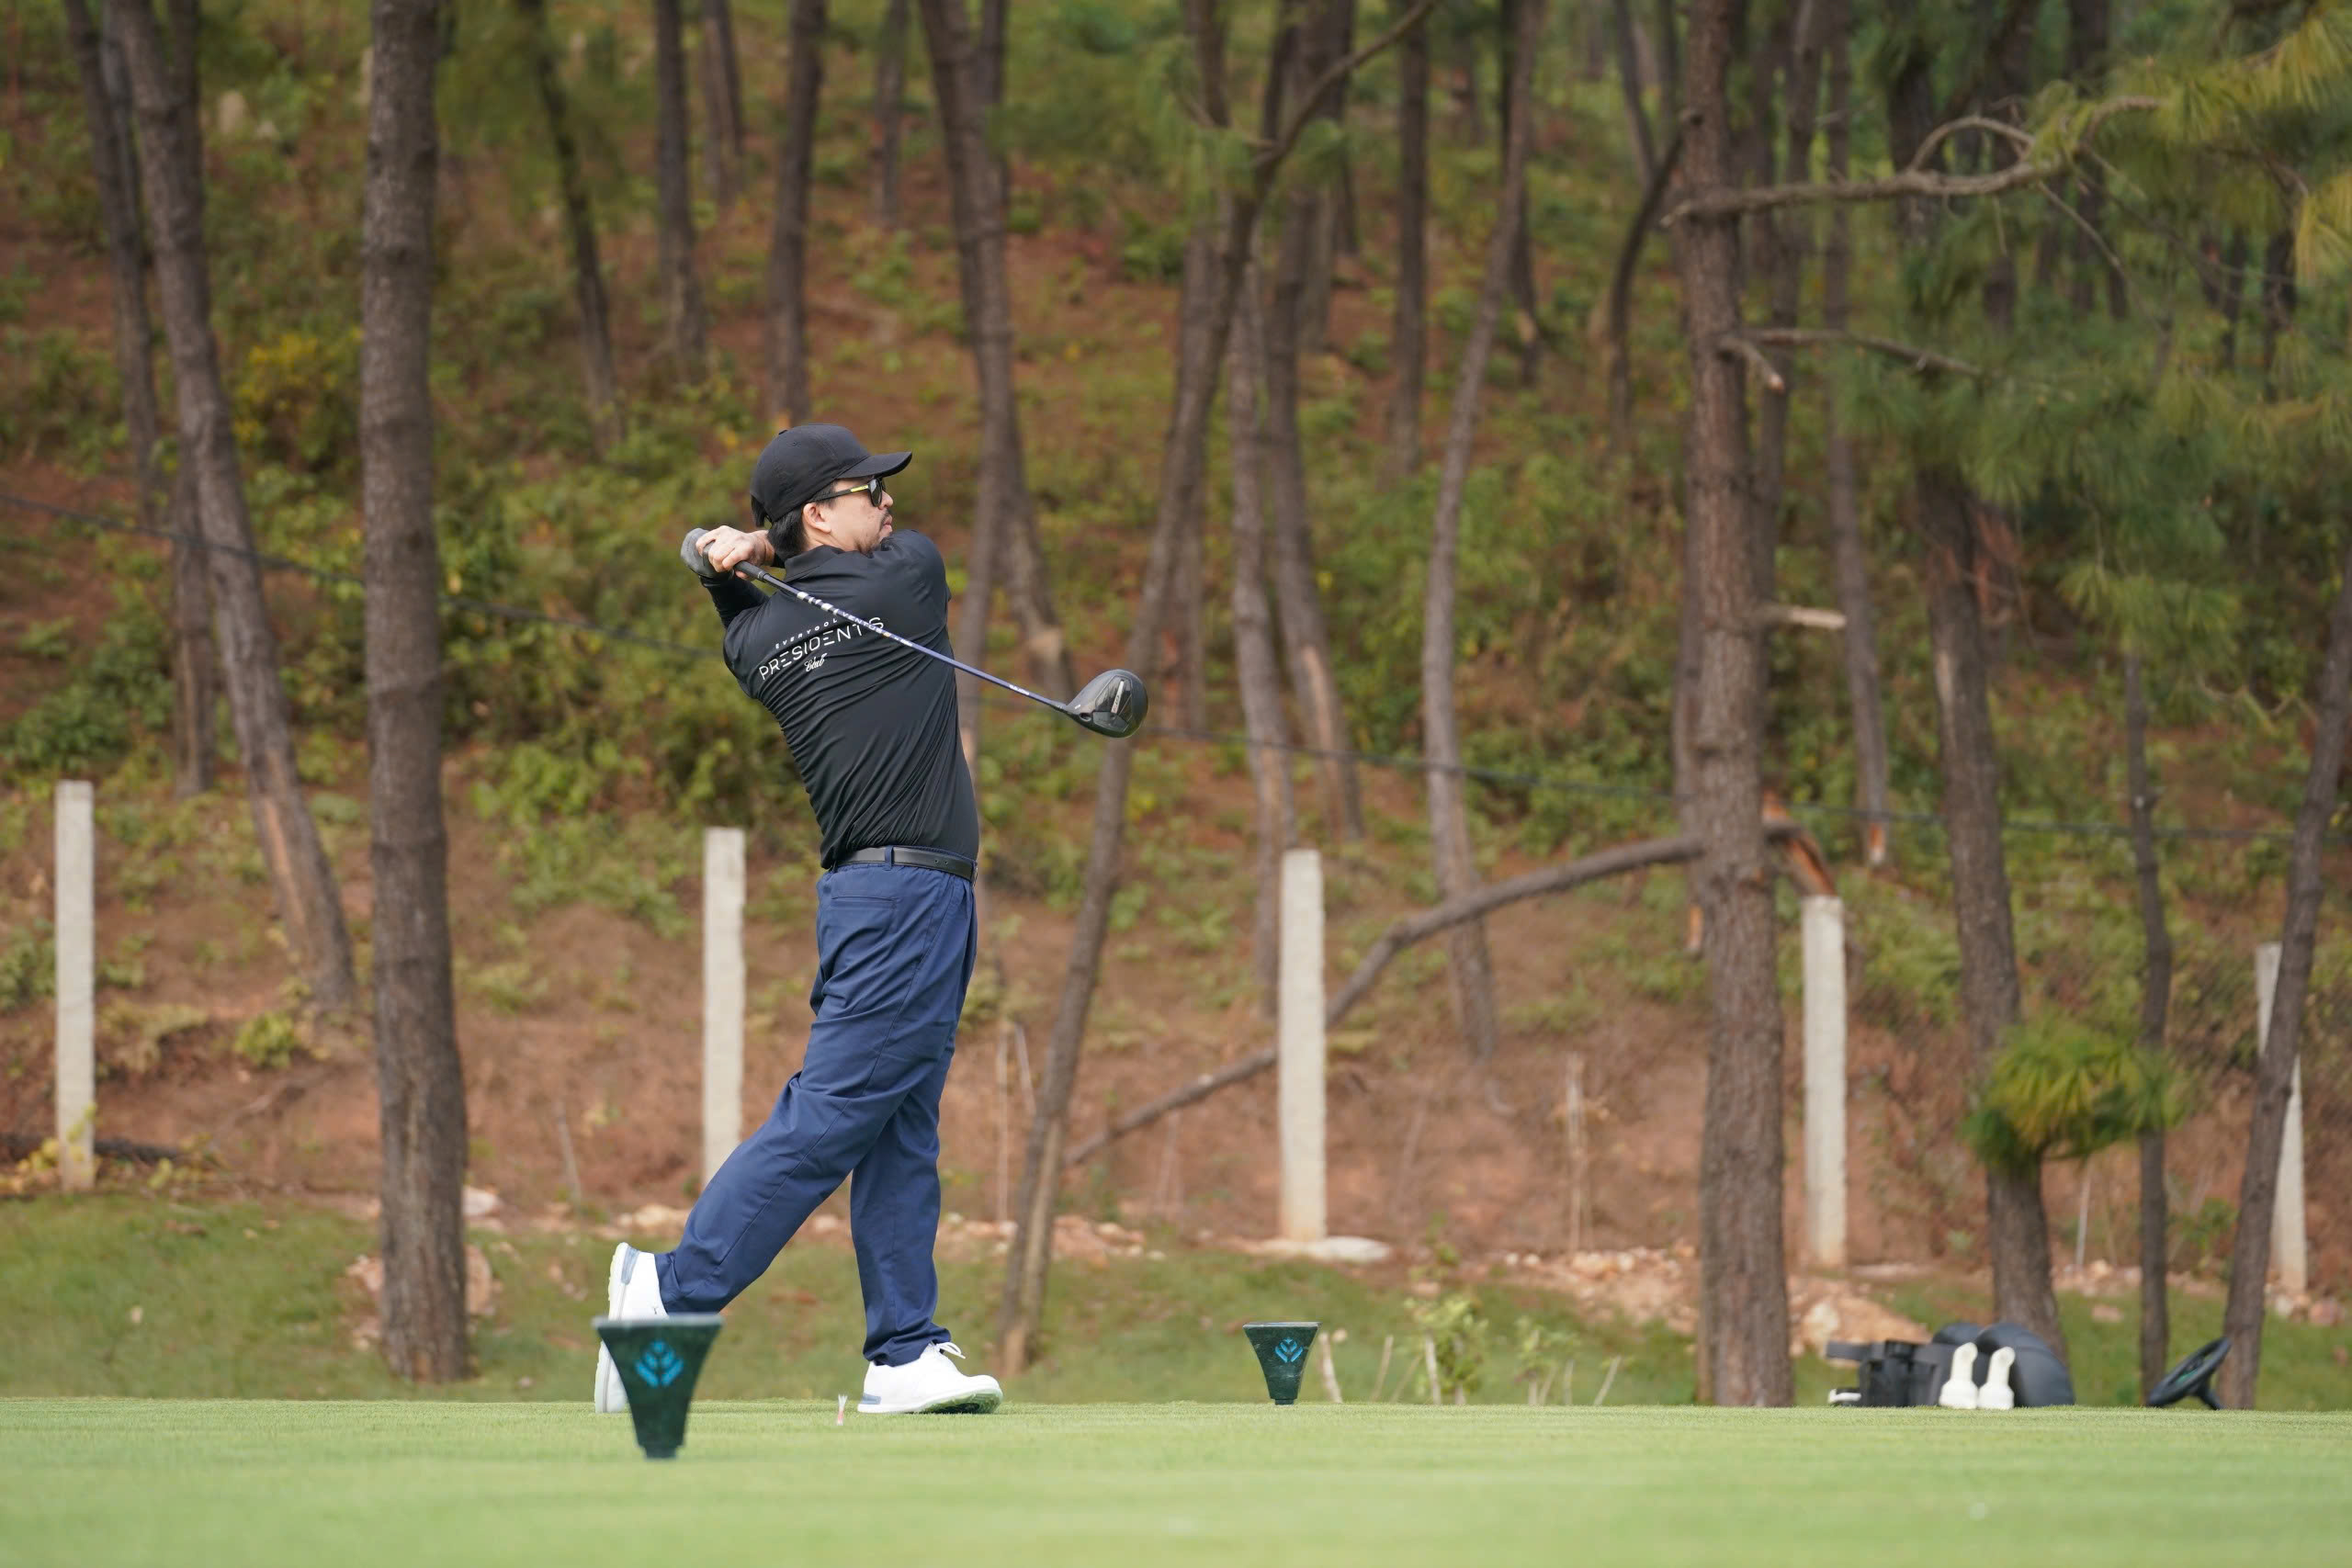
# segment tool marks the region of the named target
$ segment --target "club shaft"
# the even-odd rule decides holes
[[[879,623],[858,618],[748,561],[736,567],[737,573],[793,595],[808,604],[847,622],[873,631],[896,643],[945,663],[961,671],[1070,716],[1069,705],[981,670],[891,631]]]

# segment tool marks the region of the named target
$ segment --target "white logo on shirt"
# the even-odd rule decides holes
[[[797,665],[803,672],[812,674],[824,664],[832,645],[861,636],[869,628],[868,623],[832,623],[790,643],[778,645],[755,672],[754,681],[763,682]],[[869,624],[876,628],[883,625],[878,616]]]

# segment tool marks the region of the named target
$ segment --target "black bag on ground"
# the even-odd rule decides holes
[[[1993,1350],[2007,1348],[2016,1356],[2009,1382],[2018,1407],[2064,1405],[2076,1403],[2066,1366],[2040,1337],[2014,1323],[2001,1322],[1986,1327],[1958,1321],[1939,1328],[1927,1345],[1893,1339],[1867,1344],[1832,1341],[1824,1349],[1826,1359],[1855,1361],[1860,1370],[1856,1388],[1833,1393],[1832,1404],[1884,1407],[1933,1406],[1951,1374],[1953,1351],[1963,1343],[1976,1347],[1975,1381],[1981,1385]]]
[[[1953,1345],[1942,1343],[1919,1344],[1897,1339],[1863,1344],[1830,1341],[1823,1352],[1827,1359],[1855,1361],[1860,1367],[1857,1388],[1833,1393],[1832,1404],[1890,1407],[1936,1404],[1938,1393],[1950,1375]]]

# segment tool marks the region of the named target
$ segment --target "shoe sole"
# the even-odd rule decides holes
[[[621,1414],[629,1411],[626,1389],[608,1350],[600,1344],[595,1375],[594,1407],[598,1414]],[[607,1317],[620,1316],[625,1286],[624,1268],[628,1254],[627,1244],[617,1244],[608,1270]]]
[[[941,1400],[915,1405],[899,1407],[859,1406],[860,1413],[866,1415],[932,1414],[987,1414],[996,1411],[1002,1403],[1001,1390],[974,1392],[952,1395]]]

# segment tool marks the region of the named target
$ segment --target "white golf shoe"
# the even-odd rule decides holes
[[[1962,1344],[1954,1348],[1949,1379],[1939,1394],[1938,1404],[1950,1409],[1976,1409],[1980,1406],[1979,1391],[1974,1376],[1976,1348],[1972,1344]]]
[[[617,1319],[662,1318],[669,1315],[662,1299],[653,1255],[622,1243],[616,1245],[608,1271],[607,1317]],[[601,1414],[625,1413],[629,1409],[626,1388],[608,1350],[599,1344],[594,1387],[594,1409]]]
[[[1003,1399],[1001,1386],[994,1377],[964,1373],[947,1359],[964,1356],[959,1347],[950,1343],[929,1346],[915,1360],[898,1367],[868,1365],[859,1408],[862,1414],[986,1413],[996,1410]]]
[[[1988,1362],[1985,1378],[1979,1390],[1979,1408],[2007,1410],[2015,1408],[2015,1396],[2010,1376],[2017,1356],[2013,1348],[2002,1347],[1993,1351]]]

